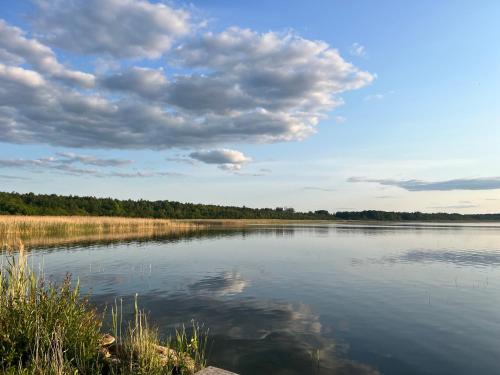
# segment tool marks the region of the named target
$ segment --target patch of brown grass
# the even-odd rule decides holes
[[[207,224],[175,220],[139,218],[105,217],[70,216],[0,216],[0,242],[9,244],[15,239],[21,239],[29,247],[50,244],[61,244],[80,241],[119,240],[134,239],[185,233],[208,228]]]

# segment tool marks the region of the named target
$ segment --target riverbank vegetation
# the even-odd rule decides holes
[[[0,239],[20,239],[25,241],[36,238],[72,237],[71,238],[98,236],[116,238],[132,236],[148,237],[156,235],[163,235],[173,233],[184,233],[205,228],[208,224],[185,221],[162,219],[134,218],[75,216],[42,216],[0,215]]]
[[[64,216],[62,215],[129,217],[179,219],[285,219],[290,220],[334,219],[333,215],[324,210],[319,210],[315,212],[297,212],[292,208],[280,207],[274,208],[255,208],[184,203],[164,200],[158,201],[136,200],[121,200],[109,198],[84,197],[72,196],[26,194],[0,192],[0,214],[9,215],[49,215]]]
[[[35,374],[58,375],[95,374],[150,374],[155,375],[172,374],[191,374],[205,366],[206,336],[195,324],[189,331],[181,329],[169,340],[161,342],[157,330],[149,325],[146,314],[138,309],[136,299],[135,316],[131,323],[123,323],[121,311],[115,307],[112,312],[114,337],[103,333],[103,317],[89,302],[88,298],[81,296],[78,282],[74,286],[69,276],[58,285],[47,281],[42,273],[35,273],[28,263],[22,243],[18,243],[18,254],[9,256],[0,269],[0,374]]]
[[[371,210],[367,210],[363,211],[353,211],[335,212],[336,219],[347,220],[382,221],[412,221],[416,222],[429,221],[442,222],[451,221],[474,222],[481,221],[500,222],[500,214],[469,214],[447,213],[434,213],[412,212],[394,212]]]
[[[202,220],[232,220],[236,219],[259,220],[352,220],[377,221],[500,221],[500,214],[469,214],[447,213],[399,212],[392,212],[376,210],[330,212],[324,209],[305,212],[298,212],[288,207],[264,208],[256,208],[186,203],[164,200],[155,201],[141,200],[122,200],[107,198],[49,195],[28,193],[24,194],[0,192],[0,215],[47,216],[97,216],[137,218]]]
[[[141,218],[113,217],[78,216],[33,216],[11,215],[0,215],[0,239],[7,243],[11,243],[18,239],[22,240],[26,247],[30,249],[51,246],[69,245],[79,243],[111,242],[153,239],[169,239],[188,238],[193,236],[224,231],[229,229],[242,228],[252,225],[283,225],[297,222],[284,220],[266,219],[192,219],[180,220]]]

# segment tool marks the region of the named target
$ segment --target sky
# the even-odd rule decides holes
[[[324,209],[334,211],[371,209],[406,211],[480,213],[500,212],[500,48],[499,2],[495,0],[351,1],[291,1],[195,0],[191,2],[140,0],[2,0],[0,8],[0,191],[10,191],[223,204],[256,207],[291,207],[301,211]]]

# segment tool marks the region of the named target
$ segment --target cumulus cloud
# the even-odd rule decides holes
[[[192,74],[178,75],[168,79],[162,70],[134,68],[101,78],[103,87],[114,92],[136,96],[160,105],[172,107],[184,122],[182,126],[192,142],[207,143],[217,143],[215,139],[222,141],[268,142],[301,139],[314,132],[317,124],[327,111],[341,104],[343,100],[338,96],[341,92],[359,88],[370,83],[374,78],[371,74],[361,71],[341,58],[338,52],[323,42],[306,40],[291,33],[281,34],[272,32],[261,34],[245,29],[231,28],[221,33],[206,33],[189,41],[178,47],[169,55],[180,66],[193,69]],[[343,117],[336,117],[339,122],[344,121]],[[177,142],[182,143],[182,137],[177,137]]]
[[[381,179],[375,179],[360,177],[352,177],[347,180],[350,182],[360,182],[377,183],[386,186],[395,186],[410,191],[440,191],[463,190],[485,190],[500,189],[500,177],[470,178],[435,181],[425,181],[413,179],[409,180]]]
[[[110,90],[119,91],[126,93],[136,94],[146,99],[155,100],[160,100],[166,94],[167,84],[167,80],[162,71],[157,69],[134,67],[125,71],[102,78],[101,81],[102,86]]]
[[[337,51],[324,42],[308,40],[291,33],[279,33],[271,32],[260,34],[250,30],[233,27],[219,34],[207,33],[181,46],[176,49],[177,57],[183,65],[200,68],[208,68],[216,71],[208,78],[217,78],[227,82],[235,83],[232,78],[238,81],[240,90],[258,103],[263,103],[265,107],[278,108],[296,107],[313,110],[327,107],[332,108],[338,103],[332,95],[364,86],[373,80],[373,76],[356,68],[341,57]]]
[[[175,9],[162,3],[151,3],[147,1],[132,0],[37,0],[38,10],[36,25],[39,31],[44,37],[44,41],[51,45],[80,54],[108,55],[118,58],[157,58],[170,48],[174,40],[190,31],[189,13],[181,9]]]
[[[39,0],[39,13],[36,19],[38,39],[30,38],[21,30],[2,21],[0,33],[0,141],[20,144],[41,143],[57,146],[87,148],[152,149],[213,147],[233,142],[272,142],[300,140],[315,132],[317,124],[333,109],[343,103],[341,93],[368,85],[375,77],[345,61],[337,51],[324,42],[305,39],[291,32],[281,33],[272,32],[262,33],[234,27],[218,33],[193,33],[179,44],[175,40],[189,30],[190,15],[185,11],[162,4],[136,0],[74,1],[67,2]],[[99,58],[115,59],[117,70],[96,75],[69,69],[58,62],[56,55],[49,45],[74,53],[87,60],[90,53]],[[162,68],[128,67],[121,71],[122,57],[157,58],[158,65],[167,64]],[[239,169],[242,163],[222,163],[220,168]],[[175,67],[177,74],[169,74]]]
[[[8,25],[5,21],[0,19],[0,60],[18,65],[25,62],[31,65],[34,69],[60,80],[70,83],[75,83],[87,87],[91,87],[94,83],[94,75],[87,73],[68,69],[58,62],[55,54],[50,48],[34,39],[27,38],[21,29]]]
[[[189,154],[189,157],[195,160],[200,161],[204,163],[210,164],[214,164],[218,165],[220,169],[231,171],[236,171],[240,170],[242,165],[251,161],[251,158],[247,157],[241,152],[236,150],[226,149],[216,149],[212,150],[206,150],[196,151]]]

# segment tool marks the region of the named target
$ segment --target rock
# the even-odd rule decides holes
[[[238,375],[235,373],[231,372],[221,369],[214,367],[210,366],[196,373],[195,375]]]
[[[174,350],[164,346],[159,345],[155,345],[155,349],[158,354],[160,354],[164,356],[170,356],[173,358],[177,358],[177,352]]]
[[[103,347],[101,347],[100,349],[99,347],[99,352],[103,357],[103,358],[107,359],[111,357],[111,354],[107,348]]]
[[[190,374],[194,374],[196,367],[195,361],[190,356],[186,354],[179,353],[175,350],[164,346],[155,345],[155,350],[164,365],[168,364],[173,365],[175,374],[183,372],[184,374],[186,369]],[[115,338],[109,334],[105,334],[101,340],[101,347],[99,348],[99,352],[103,357],[107,363],[114,365],[120,365],[120,353],[122,353],[123,349],[120,344],[115,344]]]
[[[112,335],[108,334],[104,334],[102,338],[100,343],[102,347],[107,347],[111,345],[116,341],[114,337]]]
[[[156,345],[155,349],[162,358],[165,364],[169,362],[173,364],[177,367],[181,367],[182,366],[187,369],[190,373],[194,373],[196,367],[195,362],[191,357],[186,354],[180,354],[174,350],[164,346]]]

